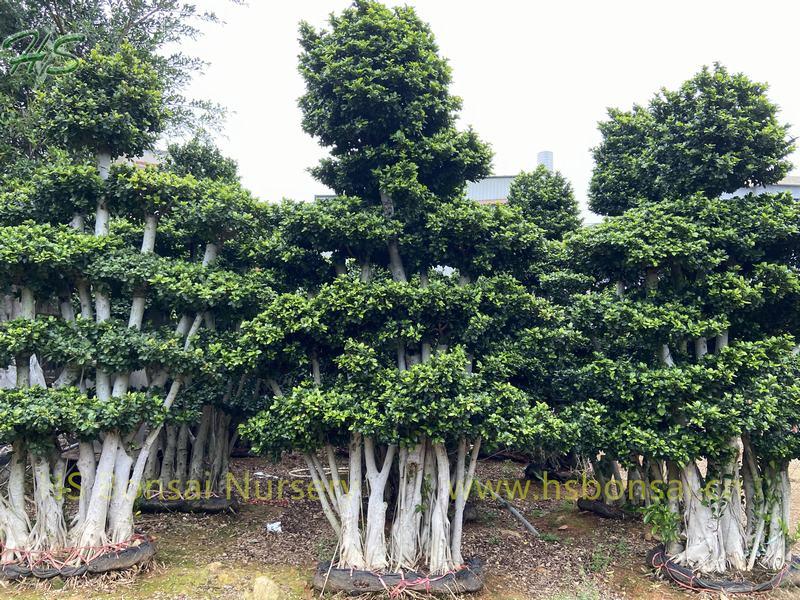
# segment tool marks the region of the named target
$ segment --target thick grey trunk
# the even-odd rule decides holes
[[[686,538],[686,545],[684,551],[675,557],[677,562],[698,571],[705,573],[723,573],[726,569],[726,557],[718,520],[713,513],[707,499],[703,497],[703,483],[697,465],[691,462],[681,470],[681,481],[683,488],[684,514]]]
[[[430,550],[431,534],[433,523],[433,513],[435,509],[438,474],[435,451],[429,442],[425,451],[423,473],[423,495],[421,503],[416,510],[421,513],[417,525],[419,539],[418,554],[421,559],[428,558]]]
[[[24,353],[19,355],[15,358],[16,374],[16,387],[20,389],[30,387],[31,383],[31,354]],[[35,300],[32,289],[26,286],[20,287],[20,318],[28,320],[35,320]]]
[[[75,213],[72,218],[69,224],[70,227],[80,232],[83,232],[85,227],[85,216],[79,213]]]
[[[219,249],[218,245],[214,243],[207,243],[205,250],[204,255],[202,262],[202,266],[209,266],[214,263],[218,255]]]
[[[177,439],[176,454],[176,464],[174,477],[179,483],[181,489],[183,489],[187,480],[188,459],[189,449],[189,429],[187,425],[183,423],[180,427]]]
[[[81,441],[79,444],[79,456],[77,465],[81,478],[81,485],[79,495],[79,507],[75,519],[74,526],[82,526],[85,521],[88,509],[91,492],[95,480],[96,466],[96,461],[93,442]]]
[[[52,480],[49,460],[45,457],[32,455],[34,492],[34,501],[36,509],[36,518],[26,545],[29,551],[49,550],[59,548],[63,548],[66,544],[66,535],[67,531],[62,508],[56,497],[56,492]]]
[[[667,481],[668,485],[667,494],[667,503],[669,511],[677,522],[681,521],[680,500],[680,496],[676,490],[672,490],[673,482],[680,482],[681,474],[679,467],[673,461],[667,461]],[[671,556],[676,556],[683,552],[685,546],[678,540],[672,540],[666,544],[667,553]]]
[[[379,471],[376,462],[374,442],[372,438],[365,438],[364,445],[365,460],[369,485],[369,496],[367,512],[367,520],[364,545],[366,569],[381,571],[389,567],[385,534],[385,526],[386,512],[388,505],[384,498],[384,493],[394,459],[396,446],[392,445],[387,448],[382,467]]]
[[[145,218],[142,243],[141,248],[141,253],[153,253],[155,246],[158,218],[154,215],[146,215]]]
[[[165,429],[166,433],[165,449],[163,455],[160,476],[161,485],[165,490],[174,478],[175,466],[175,459],[177,447],[177,428],[173,425],[167,425]]]
[[[341,530],[340,568],[364,569],[364,555],[360,529],[361,506],[362,464],[362,439],[359,433],[355,432],[351,434],[349,446],[349,489],[340,500],[339,510]]]
[[[7,505],[3,504],[4,528],[5,539],[1,559],[11,561],[22,557],[17,551],[25,548],[30,530],[30,525],[25,504],[25,481],[26,449],[23,440],[18,440],[13,443],[11,459],[8,466],[7,499]]]
[[[752,507],[752,517],[753,521],[750,526],[753,530],[750,547],[750,553],[746,570],[752,570],[755,565],[764,537],[765,530],[767,505],[766,504],[764,483],[751,446],[748,435],[744,434],[742,438],[743,450],[743,463],[745,474],[745,480],[751,482],[753,498]]]
[[[95,480],[85,520],[81,529],[77,530],[79,540],[78,545],[84,548],[83,552],[84,556],[91,553],[91,548],[102,545],[107,541],[106,528],[109,504],[113,489],[114,469],[116,464],[117,450],[122,443],[118,432],[107,432],[103,442],[100,459],[97,465]]]
[[[127,495],[133,461],[121,444],[117,450],[114,472],[114,482],[109,510],[109,519],[108,528],[112,543],[119,543],[130,539],[133,534],[133,518],[132,511],[127,508]]]
[[[398,465],[399,475],[397,504],[391,530],[391,536],[390,540],[392,569],[414,569],[419,558],[419,534],[420,514],[418,508],[422,503],[422,493],[426,447],[425,438],[411,448],[400,447]]]
[[[224,479],[223,464],[226,456],[229,451],[228,446],[229,436],[230,416],[226,414],[220,409],[216,409],[216,423],[214,441],[212,448],[211,457],[210,482],[213,490],[219,490]]]
[[[435,454],[437,467],[436,494],[435,502],[432,507],[432,513],[428,561],[429,570],[433,574],[442,574],[452,570],[454,566],[451,554],[450,525],[448,517],[448,509],[450,493],[450,467],[446,449],[443,444],[434,444],[433,449]]]
[[[149,452],[146,462],[143,474],[144,480],[149,484],[158,478],[159,472],[158,451],[161,449],[164,437],[163,428],[158,435],[151,452]]]
[[[463,520],[464,510],[472,488],[476,467],[481,445],[481,439],[479,436],[474,443],[471,451],[469,464],[465,469],[467,446],[465,438],[460,441],[456,465],[456,472],[454,516],[452,521],[451,546],[451,554],[454,565],[460,565],[465,563],[461,551],[463,528]]]
[[[390,262],[389,268],[394,280],[400,282],[407,282],[407,278],[405,270],[399,250],[399,243],[396,237],[392,237],[387,240],[387,248]],[[394,212],[393,199],[381,190],[380,195],[384,216],[388,219],[392,219]]]
[[[212,421],[213,407],[209,405],[204,405],[202,409],[201,419],[192,446],[191,458],[188,479],[199,481],[203,478],[205,469],[206,449],[209,432],[212,425]]]
[[[769,505],[769,512],[767,516],[768,524],[764,553],[762,560],[764,567],[771,571],[777,571],[783,568],[790,553],[791,543],[787,535],[787,530],[790,519],[790,511],[791,495],[788,477],[787,466],[783,465],[776,468],[768,467],[765,471],[769,492],[767,496],[771,501]]]
[[[742,501],[741,479],[739,461],[739,443],[737,438],[729,440],[729,445],[735,454],[724,464],[721,474],[719,512],[719,524],[727,562],[734,570],[743,571],[747,568],[745,522],[746,518]]]

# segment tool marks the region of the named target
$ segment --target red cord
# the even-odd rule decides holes
[[[147,540],[147,536],[136,534],[129,539],[122,542],[95,546],[80,546],[60,548],[56,551],[61,555],[67,553],[63,560],[57,559],[54,555],[54,551],[49,550],[35,551],[30,551],[22,549],[10,548],[0,542],[0,555],[10,550],[23,558],[18,561],[0,561],[0,567],[11,565],[27,564],[32,569],[42,565],[46,565],[60,569],[76,559],[87,565],[105,554],[118,553],[132,546],[135,541]],[[86,558],[81,558],[82,551],[88,551]]]

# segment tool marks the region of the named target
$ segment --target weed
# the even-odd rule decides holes
[[[594,573],[606,571],[613,561],[613,558],[606,548],[601,547],[592,552],[589,563],[589,570]]]
[[[490,525],[494,524],[497,520],[499,516],[498,511],[489,509],[479,511],[478,521],[484,524]]]
[[[503,542],[501,538],[497,535],[493,535],[488,538],[488,543],[494,546],[500,546]]]
[[[631,555],[631,549],[630,545],[626,539],[621,539],[613,545],[612,550],[616,557],[625,558]]]
[[[332,556],[337,545],[337,540],[329,536],[325,536],[317,540],[315,544],[315,550],[318,561],[327,561],[332,559]]]

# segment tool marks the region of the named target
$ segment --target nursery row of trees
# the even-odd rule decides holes
[[[499,447],[557,455],[574,451],[589,460],[600,483],[646,481],[633,495],[679,562],[704,572],[783,567],[790,553],[788,461],[798,456],[797,324],[800,213],[792,197],[768,194],[721,198],[742,186],[773,183],[785,175],[793,146],[762,86],[718,66],[703,70],[676,91],[662,91],[646,106],[612,113],[602,125],[591,191],[592,209],[608,216],[601,224],[582,228],[570,183],[542,167],[515,179],[507,204],[485,206],[464,198],[464,186],[490,173],[491,152],[473,131],[456,127],[460,100],[449,92],[451,73],[428,26],[411,10],[360,0],[318,30],[304,23],[300,29],[303,129],[331,151],[312,172],[336,197],[310,202],[258,203],[239,183],[235,164],[201,139],[171,146],[159,167],[135,168],[123,160],[151,149],[178,112],[165,80],[170,71],[139,44],[87,50],[75,70],[24,96],[6,94],[3,105],[36,131],[35,152],[27,134],[0,157],[7,171],[0,181],[0,280],[2,286],[0,440],[14,447],[0,500],[0,546],[3,562],[37,562],[47,555],[79,565],[108,546],[134,540],[134,504],[144,481],[201,482],[220,492],[239,434],[263,454],[301,453],[338,541],[338,566],[381,571],[426,567],[433,574],[461,567],[463,516],[480,452]],[[74,506],[59,493],[71,468],[80,472],[80,499]],[[681,481],[681,498],[659,493],[673,481]],[[74,467],[67,459],[72,444],[78,457]],[[348,486],[339,483],[343,456]]]

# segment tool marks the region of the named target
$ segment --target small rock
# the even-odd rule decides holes
[[[266,576],[260,576],[255,579],[252,592],[246,595],[246,600],[283,600],[285,596],[280,587],[270,578]]]
[[[569,526],[567,525],[562,525],[558,527],[558,528],[559,531],[563,531],[569,529]]]
[[[236,575],[229,573],[222,572],[217,574],[215,578],[217,583],[226,586],[230,586],[236,583],[237,579]]]
[[[223,567],[223,563],[217,561],[208,564],[207,568],[210,574],[215,574],[221,571]]]

